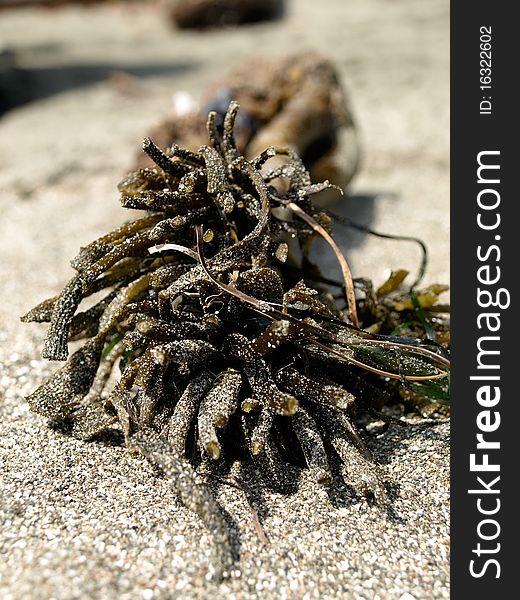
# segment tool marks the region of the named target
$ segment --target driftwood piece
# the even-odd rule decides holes
[[[208,89],[198,108],[181,115],[175,113],[169,116],[151,132],[150,137],[160,148],[165,149],[175,143],[195,151],[203,144],[206,136],[206,121],[208,110],[217,112],[217,126],[221,126],[226,108],[231,100],[236,100],[241,108],[237,119],[235,136],[239,152],[251,159],[270,146],[289,147],[301,156],[314,181],[326,179],[345,189],[357,171],[359,162],[359,146],[351,110],[334,65],[331,61],[315,52],[303,52],[279,58],[253,57],[242,63],[226,77]],[[285,161],[284,157],[278,156],[267,161],[263,171],[274,168]],[[139,155],[136,168],[151,167],[151,161],[144,155]]]

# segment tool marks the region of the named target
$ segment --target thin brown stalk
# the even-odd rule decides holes
[[[326,330],[303,322],[288,313],[283,313],[267,303],[259,300],[229,285],[223,283],[213,277],[207,268],[203,252],[203,233],[202,226],[198,225],[195,228],[199,261],[204,271],[210,280],[223,290],[252,306],[254,310],[265,317],[289,320],[312,336],[325,337],[331,341],[338,343],[343,343],[337,336]],[[314,339],[309,339],[310,342],[350,363],[382,376],[395,379],[410,381],[424,381],[444,378],[448,373],[439,367],[440,373],[425,376],[413,375],[406,376],[382,370],[364,363],[346,354],[325,345]],[[394,342],[392,345],[421,354],[439,362],[447,363],[446,359],[430,351],[405,344],[398,344]],[[362,344],[366,342],[362,337],[356,343]]]
[[[303,220],[327,242],[334,252],[339,262],[342,273],[345,286],[345,295],[352,323],[359,328],[359,320],[357,314],[354,286],[351,271],[347,261],[345,257],[330,234],[312,217],[299,207],[295,202],[291,201],[287,205],[293,212]]]

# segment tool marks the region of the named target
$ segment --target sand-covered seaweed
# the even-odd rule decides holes
[[[127,447],[144,455],[170,479],[181,500],[202,518],[218,544],[217,572],[223,574],[233,560],[225,520],[204,479],[213,473],[222,474],[237,460],[252,460],[257,476],[270,487],[282,493],[290,464],[309,469],[317,485],[328,485],[336,475],[334,464],[341,464],[341,475],[360,495],[387,503],[386,478],[365,445],[363,428],[372,421],[385,420],[384,405],[403,402],[419,405],[446,402],[449,361],[447,356],[448,328],[436,299],[443,286],[419,289],[420,281],[403,291],[404,273],[398,271],[376,291],[369,280],[354,278],[345,257],[334,241],[331,215],[313,205],[312,195],[334,186],[328,183],[314,184],[299,156],[291,149],[270,147],[248,160],[238,151],[233,129],[239,106],[232,101],[221,126],[210,112],[207,123],[208,143],[195,151],[173,146],[165,153],[147,138],[142,147],[156,167],[139,169],[119,183],[122,206],[144,211],[144,216],[124,224],[81,249],[71,263],[76,272],[60,295],[38,304],[22,320],[50,323],[42,356],[67,362],[27,399],[33,411],[59,423],[74,436],[88,441],[115,427],[122,430]],[[340,263],[343,281],[330,281],[308,257],[314,238],[325,238]],[[100,292],[106,296],[82,311],[81,301]],[[85,342],[71,356],[67,347],[72,340]],[[264,167],[276,155],[285,159],[274,169]]]

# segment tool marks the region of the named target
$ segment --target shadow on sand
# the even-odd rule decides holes
[[[102,63],[55,66],[46,66],[27,68],[21,68],[14,65],[5,65],[0,71],[0,114],[17,107],[58,94],[82,87],[86,87],[109,80],[119,73],[133,78],[142,79],[157,77],[174,77],[196,67],[196,63],[162,63],[138,64],[111,62]]]

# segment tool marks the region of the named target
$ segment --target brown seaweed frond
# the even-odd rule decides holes
[[[376,294],[367,280],[353,280],[348,263],[333,238],[328,217],[314,206],[310,197],[330,184],[313,184],[300,158],[288,149],[269,148],[249,161],[239,154],[234,138],[234,123],[239,106],[232,102],[221,127],[211,112],[208,119],[208,144],[193,152],[175,146],[165,153],[147,138],[142,147],[157,166],[132,172],[119,184],[122,206],[145,211],[144,216],[121,226],[81,249],[71,264],[76,272],[62,292],[31,310],[22,320],[50,323],[43,352],[45,358],[67,362],[27,398],[32,410],[69,428],[71,434],[86,441],[115,426],[121,427],[126,445],[157,465],[172,483],[182,501],[200,517],[213,535],[218,548],[215,570],[222,576],[232,562],[229,534],[221,510],[203,478],[227,470],[237,460],[252,460],[257,478],[276,491],[285,492],[290,465],[308,469],[316,484],[327,485],[339,475],[335,465],[343,465],[341,475],[359,494],[387,503],[384,474],[368,452],[359,423],[380,411],[384,404],[432,393],[437,400],[450,368],[446,350],[410,322],[416,308],[435,311],[438,288],[416,292],[415,300],[399,295],[397,276]],[[342,266],[347,307],[342,310],[326,286],[317,282],[329,282],[309,260],[309,248],[317,235],[327,239]],[[274,173],[260,170],[266,160],[279,154],[287,159]],[[78,310],[84,299],[102,292],[106,296],[85,311]],[[303,259],[300,264],[289,256],[289,246],[296,244]],[[83,345],[68,357],[68,342],[83,339]],[[445,334],[446,328],[439,319],[433,326]],[[401,325],[406,336],[395,331]]]

